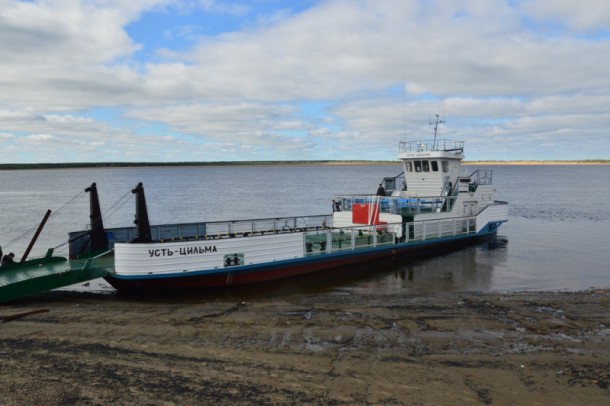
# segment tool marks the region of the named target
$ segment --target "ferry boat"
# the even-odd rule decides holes
[[[136,198],[136,227],[105,229],[106,241],[100,235],[95,249],[103,251],[109,247],[114,249],[114,270],[107,273],[105,279],[119,291],[143,291],[152,290],[210,288],[257,283],[316,272],[332,268],[409,254],[442,246],[467,244],[476,239],[493,235],[508,216],[508,202],[496,201],[491,169],[481,169],[463,175],[461,163],[464,158],[464,142],[436,139],[436,130],[434,140],[399,142],[398,158],[402,161],[403,171],[400,175],[383,178],[377,195],[347,195],[335,197],[335,212],[318,216],[288,217],[150,226],[143,184],[139,184],[132,190]],[[71,238],[70,255],[76,256],[83,251],[83,239]]]

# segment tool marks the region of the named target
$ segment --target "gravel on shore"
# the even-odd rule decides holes
[[[112,296],[51,294],[0,305],[0,390],[3,405],[75,405],[140,404],[154,405],[251,404],[351,404],[423,405],[474,404],[585,405],[610,404],[610,292],[603,289],[584,292],[450,293],[409,295],[311,294],[271,299],[244,301],[225,299],[183,303],[130,299]]]

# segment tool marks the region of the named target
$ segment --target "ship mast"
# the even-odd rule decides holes
[[[434,134],[433,147],[432,145],[433,150],[436,150],[436,142],[437,138],[438,126],[440,124],[444,124],[445,122],[445,120],[440,120],[439,118],[439,114],[435,114],[436,118],[436,120],[434,124]],[[432,125],[432,122],[429,122],[430,125]]]

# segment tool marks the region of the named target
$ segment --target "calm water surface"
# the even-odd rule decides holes
[[[320,291],[393,293],[406,292],[546,290],[575,290],[610,287],[610,189],[608,185],[610,166],[592,165],[588,166],[504,166],[486,167],[494,170],[494,182],[498,191],[496,199],[510,201],[510,219],[500,229],[495,239],[455,251],[362,266],[349,271],[275,283],[265,287],[235,289],[222,294],[271,296],[287,293]],[[106,227],[130,226],[134,215],[134,200],[130,191],[139,181],[144,182],[151,224],[322,214],[331,212],[330,202],[335,194],[374,193],[381,177],[398,175],[402,168],[397,165],[229,166],[221,167],[137,168],[0,171],[0,243],[5,253],[13,251],[19,259],[48,207],[54,212],[32,254],[42,255],[48,247],[57,247],[57,253],[67,254],[67,231],[86,229],[88,220],[88,195],[82,191],[93,182],[97,183]]]

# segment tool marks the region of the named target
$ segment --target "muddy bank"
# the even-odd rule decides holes
[[[0,317],[47,309],[0,325],[0,398],[8,405],[111,404],[192,405],[199,404],[409,404],[607,404],[610,400],[610,293],[600,290],[575,293],[437,294],[408,296],[339,294],[305,295],[279,299],[248,301],[217,300],[194,303],[168,303],[86,295],[53,294],[0,306]]]

